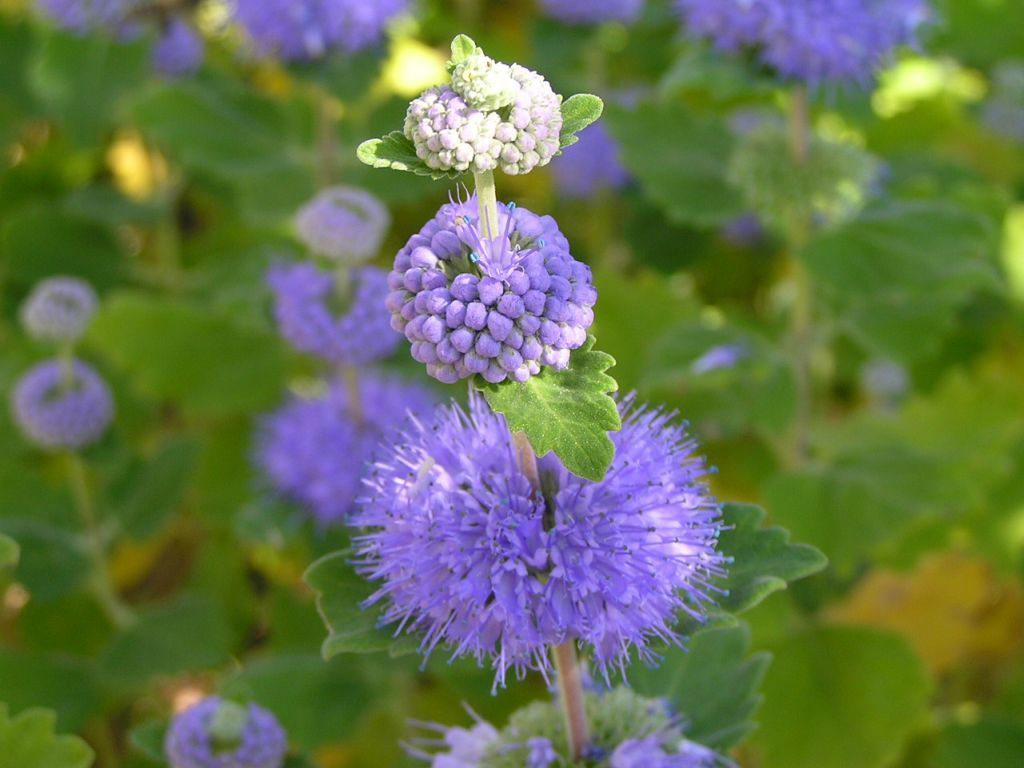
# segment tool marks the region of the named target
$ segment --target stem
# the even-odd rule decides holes
[[[336,178],[336,167],[337,151],[336,140],[337,112],[329,94],[318,87],[315,92],[317,115],[317,174],[319,186],[323,188],[331,186]]]
[[[474,182],[477,194],[482,232],[485,238],[489,240],[499,236],[499,223],[495,183],[493,171],[474,172]]]
[[[340,368],[340,373],[345,387],[347,407],[350,415],[358,427],[364,426],[365,416],[362,401],[362,395],[360,387],[358,369],[347,365]]]
[[[581,759],[589,737],[581,670],[573,643],[568,641],[553,647],[554,663],[559,687],[560,701],[564,717],[571,761],[575,762]]]
[[[802,165],[808,160],[810,145],[810,126],[808,93],[804,86],[796,86],[792,92],[790,108],[789,135],[791,152],[798,165]]]
[[[69,343],[61,346],[58,353],[58,358],[60,362],[61,378],[61,388],[65,391],[71,390],[75,383],[75,376],[74,367],[75,361],[73,344]]]
[[[68,478],[76,509],[85,530],[86,545],[93,569],[90,587],[100,605],[115,627],[123,628],[132,624],[135,619],[134,613],[122,602],[110,581],[101,534],[97,524],[94,508],[83,461],[77,453],[69,453],[68,458]]]

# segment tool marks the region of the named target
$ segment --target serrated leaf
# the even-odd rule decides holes
[[[605,372],[616,363],[611,356],[594,350],[595,339],[590,335],[586,344],[571,355],[569,368],[561,372],[548,368],[524,383],[508,381],[501,384],[477,383],[493,410],[504,415],[512,432],[524,432],[538,455],[554,452],[569,471],[588,479],[600,482],[614,458],[615,449],[608,433],[621,429],[621,420],[615,400],[609,394],[619,389],[616,380]]]
[[[389,651],[394,655],[410,652],[416,648],[416,641],[408,636],[397,641],[388,630],[379,627],[380,608],[363,609],[362,605],[374,591],[372,585],[357,574],[349,561],[351,554],[348,550],[330,554],[313,563],[305,573],[304,580],[317,594],[317,607],[329,633],[321,648],[324,659],[330,659],[341,653],[366,653]]]
[[[724,752],[741,742],[756,726],[752,718],[762,699],[758,691],[771,660],[770,654],[762,652],[749,656],[749,630],[743,624],[730,627],[720,627],[701,630],[690,637],[686,649],[670,648],[657,668],[635,667],[629,671],[630,685],[641,693],[669,699],[687,723],[686,737]]]
[[[761,727],[753,738],[757,764],[769,768],[879,768],[893,764],[904,748],[905,741],[928,716],[928,702],[931,685],[925,667],[903,639],[886,633],[842,627],[823,627],[800,631],[773,648],[774,661],[764,683],[765,704],[760,714]]]
[[[20,552],[19,546],[15,540],[5,535],[0,534],[0,568],[10,567],[16,565],[18,561]]]
[[[49,709],[31,709],[23,712],[11,719],[6,705],[0,703],[0,768],[88,768],[93,764],[94,754],[91,748],[77,736],[56,734],[56,715]]]
[[[754,607],[774,592],[786,589],[788,582],[809,576],[825,568],[828,560],[820,551],[806,544],[790,544],[788,531],[778,527],[760,528],[765,512],[761,508],[748,504],[724,504],[722,511],[725,527],[718,542],[720,551],[732,558],[726,578],[719,583],[729,593],[717,601],[720,607],[732,613],[739,613]]]
[[[574,144],[579,140],[575,135],[600,118],[604,108],[603,100],[592,94],[575,94],[564,101],[561,106],[563,121],[560,137],[560,145],[563,149]]]
[[[440,171],[429,168],[417,155],[413,143],[400,131],[392,131],[381,138],[368,140],[361,143],[357,149],[357,157],[363,163],[375,168],[385,168],[409,172],[434,179],[457,178],[459,173],[455,171]]]
[[[478,47],[473,39],[464,34],[459,34],[452,40],[451,47],[451,57],[450,62],[453,66],[458,64],[476,52]]]

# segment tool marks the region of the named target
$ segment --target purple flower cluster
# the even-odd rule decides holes
[[[78,32],[87,32],[95,30],[114,30],[119,28],[132,8],[136,5],[137,0],[37,0],[40,10],[47,16],[62,27]]]
[[[381,439],[404,425],[408,413],[423,416],[429,413],[434,402],[430,393],[418,386],[365,373],[359,380],[359,403],[350,402],[350,391],[339,382],[332,383],[323,396],[310,399],[293,397],[280,409],[262,420],[258,434],[255,462],[277,492],[300,503],[319,524],[328,525],[344,521],[361,489],[361,479]]]
[[[393,352],[402,338],[391,329],[390,314],[384,303],[388,290],[388,279],[384,271],[376,267],[362,267],[348,271],[351,284],[347,288],[351,293],[349,306],[339,314],[332,309],[337,290],[337,276],[307,263],[274,266],[268,273],[267,281],[274,295],[274,313],[281,335],[297,350],[337,364],[360,365],[385,357]]]
[[[666,750],[661,735],[656,734],[638,739],[630,739],[622,742],[611,755],[608,762],[608,768],[714,768],[722,764],[722,758],[712,750],[696,743],[684,740],[680,741],[675,751]]]
[[[343,264],[353,265],[364,262],[374,256],[380,247],[390,222],[390,215],[385,205],[370,192],[356,187],[338,186],[322,191],[301,209],[296,218],[296,227],[299,238],[313,253]]]
[[[620,403],[624,428],[612,436],[617,454],[603,482],[586,481],[568,473],[553,454],[540,459],[544,495],[537,496],[518,467],[512,437],[502,416],[492,413],[480,396],[472,395],[469,414],[456,405],[436,410],[432,422],[415,422],[395,445],[386,448],[365,481],[368,489],[350,523],[364,531],[356,539],[360,572],[381,584],[369,602],[386,604],[384,620],[408,632],[425,632],[421,650],[429,654],[440,642],[449,645],[454,656],[490,657],[496,684],[504,684],[507,669],[551,671],[546,646],[571,641],[586,645],[598,670],[625,666],[633,650],[644,660],[652,659],[651,641],[679,642],[675,627],[680,610],[700,620],[714,590],[709,581],[723,570],[725,559],[716,551],[720,514],[703,481],[707,469],[683,427],[672,424],[673,414],[635,406],[631,398]]]
[[[583,345],[594,318],[593,307],[597,300],[590,269],[570,256],[568,242],[550,216],[540,216],[513,205],[498,204],[499,233],[486,237],[476,217],[476,198],[447,204],[398,253],[388,279],[387,309],[392,313],[392,327],[404,333],[412,345],[412,357],[427,365],[428,374],[447,384],[478,374],[493,384],[509,379],[522,382],[539,373],[543,364],[560,370],[567,368],[571,351]]]
[[[182,18],[176,17],[169,20],[165,26],[153,52],[153,65],[159,72],[172,77],[192,73],[201,66],[205,53],[205,45],[202,37],[192,25]]]
[[[644,0],[541,0],[541,6],[546,14],[567,24],[582,25],[614,21],[628,23],[635,21],[643,10]]]
[[[597,191],[604,189],[619,189],[629,182],[630,174],[622,164],[618,145],[602,123],[594,123],[579,133],[579,141],[565,149],[562,156],[552,165],[556,186],[563,197],[580,199],[592,197]]]
[[[98,307],[98,298],[90,284],[79,278],[61,276],[45,279],[36,285],[22,305],[20,311],[21,323],[28,335],[38,340],[66,344],[74,343],[82,336]]]
[[[107,429],[113,417],[114,403],[109,388],[93,368],[81,361],[68,362],[52,360],[40,363],[31,369],[18,381],[12,394],[12,403],[14,419],[26,437],[40,447],[49,450],[78,450],[98,440]]]
[[[273,714],[253,703],[245,707],[214,697],[208,697],[175,717],[168,731],[165,742],[165,751],[171,768],[282,768],[287,750],[286,734]]]
[[[710,38],[720,50],[733,51],[748,47],[757,49],[763,61],[784,76],[813,84],[853,82],[862,84],[869,81],[878,67],[893,55],[898,46],[915,44],[919,30],[932,16],[927,0],[740,0],[675,0],[691,34]]]
[[[512,103],[500,111],[488,111],[471,106],[465,97],[448,85],[432,87],[410,103],[404,125],[404,134],[415,144],[417,156],[431,168],[439,171],[480,172],[499,168],[508,175],[524,174],[551,161],[560,148],[560,134],[562,126],[561,98],[541,75],[514,63],[509,68],[509,74],[516,87]]]
[[[231,7],[234,18],[244,29],[259,53],[278,56],[286,60],[307,60],[319,58],[332,50],[339,50],[346,54],[352,54],[379,43],[390,20],[407,8],[408,0],[285,0],[231,0]]]

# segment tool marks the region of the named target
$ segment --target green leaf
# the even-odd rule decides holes
[[[150,297],[142,294],[125,292],[116,295],[106,302],[95,318],[89,334],[92,342],[129,375],[140,392],[155,398],[175,399],[188,411],[200,414],[222,415],[249,411],[269,406],[277,400],[284,386],[286,363],[282,344],[271,332],[240,325],[229,318],[179,300]]]
[[[374,701],[374,690],[362,673],[362,665],[340,659],[327,663],[318,655],[280,655],[257,660],[226,681],[221,692],[227,697],[243,701],[251,699],[274,712],[289,735],[290,741],[308,750],[349,738],[353,735],[362,716]]]
[[[464,34],[459,34],[452,40],[451,47],[451,54],[450,64],[453,66],[458,64],[476,52],[478,47],[473,39]]]
[[[898,636],[870,630],[839,627],[822,627],[800,631],[773,648],[774,661],[764,683],[765,704],[760,713],[761,726],[752,741],[760,755],[757,764],[769,768],[879,768],[892,764],[901,752],[908,737],[927,719],[930,684],[926,668],[906,642]]]
[[[77,730],[96,714],[102,700],[100,689],[91,662],[62,653],[50,653],[33,650],[19,650],[0,647],[0,678],[3,682],[1,694],[5,703],[16,711],[33,707],[46,706],[55,709],[61,729]]]
[[[41,709],[26,710],[13,718],[9,716],[7,705],[0,703],[0,768],[89,768],[93,764],[94,754],[91,748],[76,735],[56,735],[56,716],[51,710]]]
[[[322,654],[325,660],[342,653],[366,653],[389,651],[394,655],[410,652],[417,647],[415,639],[408,636],[397,641],[392,633],[379,627],[380,608],[375,607],[364,609],[361,604],[375,591],[372,585],[357,574],[349,562],[352,553],[346,550],[327,555],[312,564],[305,574],[304,580],[317,594],[317,607],[329,633],[322,645]]]
[[[440,171],[429,168],[417,155],[413,142],[400,131],[392,131],[383,137],[362,142],[357,149],[357,157],[363,163],[375,168],[389,168],[395,170],[412,172],[417,175],[430,177],[434,179],[457,178],[460,174],[456,171]]]
[[[0,534],[0,568],[12,567],[16,565],[18,561],[20,553],[20,548],[15,540],[3,534]]]
[[[688,724],[685,733],[687,738],[724,752],[740,743],[756,727],[752,717],[763,699],[758,692],[772,656],[763,652],[748,656],[750,643],[749,631],[745,625],[700,630],[689,638],[686,650],[671,648],[665,653],[663,662],[656,668],[634,666],[629,673],[630,685],[642,694],[669,699]]]
[[[974,768],[979,765],[988,768],[1019,768],[1024,751],[1024,723],[995,715],[984,715],[979,721],[968,724],[955,724],[945,729],[939,737],[931,767],[936,768]]]
[[[169,724],[162,720],[153,720],[141,724],[131,729],[128,734],[131,745],[144,755],[154,761],[162,764],[165,760],[164,743]]]
[[[199,448],[194,440],[173,438],[166,441],[151,459],[134,463],[112,492],[112,504],[116,509],[116,516],[123,526],[126,533],[136,539],[144,539],[158,533],[168,519],[172,516],[183,497],[187,484],[193,473]]]
[[[600,118],[604,108],[603,100],[592,94],[575,94],[564,101],[561,106],[563,121],[560,137],[560,144],[563,149],[574,144],[578,141],[578,133]]]
[[[606,116],[611,131],[621,146],[624,163],[640,182],[646,194],[661,207],[669,218],[678,223],[709,227],[717,226],[744,212],[745,207],[741,194],[727,182],[726,171],[735,141],[726,124],[719,118],[696,114],[687,106],[676,103],[647,103],[632,109],[609,107]]]
[[[802,255],[820,296],[840,318],[843,327],[872,353],[911,362],[933,352],[943,336],[955,326],[958,308],[964,305],[975,291],[986,289],[997,292],[1002,290],[995,263],[996,241],[991,223],[985,218],[946,201],[940,202],[893,202],[863,213],[857,220],[814,238]]]
[[[616,401],[609,395],[618,389],[617,381],[605,372],[616,362],[611,356],[593,349],[595,340],[591,335],[586,344],[572,354],[569,368],[561,372],[548,368],[524,383],[509,381],[499,385],[476,382],[493,410],[504,415],[512,432],[524,432],[539,456],[554,451],[568,470],[582,477],[596,481],[603,478],[614,457],[615,450],[608,433],[622,428]]]
[[[756,606],[772,593],[785,589],[789,582],[809,576],[826,568],[827,559],[819,550],[804,544],[790,544],[788,531],[778,527],[761,528],[761,523],[765,516],[765,511],[753,504],[724,504],[722,511],[725,528],[720,536],[719,550],[733,560],[727,568],[727,577],[719,584],[729,592],[717,602],[720,607],[732,613],[740,613]]]
[[[18,541],[21,554],[16,571],[16,576],[26,587],[34,600],[45,602],[64,596],[79,589],[87,577],[90,565],[80,539],[72,532],[39,520],[16,517],[0,517],[0,531]]]
[[[138,615],[136,622],[116,635],[98,659],[99,671],[105,680],[115,686],[127,688],[141,685],[154,676],[169,676],[185,671],[193,671],[214,668],[228,659],[230,636],[221,612],[211,599],[186,596],[171,604],[152,608]]]

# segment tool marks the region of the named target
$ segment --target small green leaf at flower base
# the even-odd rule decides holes
[[[450,65],[453,67],[478,51],[478,47],[473,39],[463,34],[459,34],[453,40],[451,44],[451,54]]]
[[[820,551],[809,545],[789,543],[789,534],[785,529],[777,527],[760,528],[765,512],[757,506],[746,504],[724,504],[722,512],[726,528],[721,535],[719,545],[722,552],[732,558],[726,578],[719,585],[729,592],[717,602],[721,608],[732,613],[740,613],[754,607],[774,592],[786,589],[788,582],[809,576],[825,568],[828,559]]]
[[[16,565],[18,561],[20,552],[18,544],[14,540],[7,536],[0,534],[0,568],[9,567]]]
[[[364,609],[361,604],[374,592],[373,586],[356,573],[350,562],[352,553],[346,549],[325,556],[313,563],[305,573],[304,580],[317,594],[317,606],[329,633],[321,648],[324,659],[328,660],[341,653],[366,653],[389,651],[396,656],[416,649],[416,640],[408,636],[397,641],[389,630],[378,627],[380,610],[376,608]]]
[[[81,739],[72,735],[59,735],[55,733],[56,715],[49,709],[29,709],[11,718],[5,705],[0,703],[0,768],[88,768],[93,764],[94,756],[92,749]]]
[[[563,149],[574,144],[578,141],[577,133],[596,121],[602,114],[604,107],[603,101],[598,97],[592,94],[575,94],[564,101],[561,107],[563,122],[560,138],[560,144]]]
[[[563,371],[548,369],[524,383],[508,381],[498,385],[477,383],[493,410],[504,415],[512,432],[524,432],[539,456],[554,451],[568,470],[581,477],[595,481],[602,480],[614,457],[615,449],[608,433],[621,429],[621,420],[615,400],[610,395],[618,389],[617,381],[605,372],[616,362],[611,356],[593,349],[595,340],[591,335],[586,344],[572,354],[569,368]]]
[[[427,176],[434,179],[455,178],[460,174],[453,172],[438,171],[430,168],[417,156],[413,143],[400,131],[393,131],[383,137],[362,142],[357,149],[357,157],[363,163],[375,168],[385,168],[413,173],[420,176]]]

